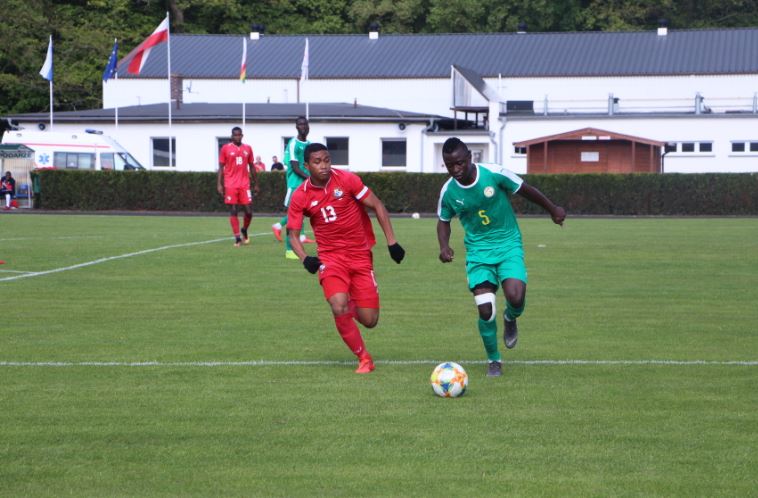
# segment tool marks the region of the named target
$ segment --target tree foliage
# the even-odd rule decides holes
[[[752,0],[365,0],[1,0],[3,16],[0,20],[0,114],[48,111],[48,83],[38,75],[47,47],[47,32],[53,35],[55,50],[55,110],[95,109],[101,105],[101,75],[115,38],[119,39],[122,57],[154,29],[168,11],[171,15],[173,33],[247,33],[252,23],[264,25],[269,34],[322,34],[365,33],[371,23],[378,22],[385,33],[512,32],[525,22],[529,31],[639,30],[656,28],[659,18],[666,18],[674,29],[758,26],[758,10]]]

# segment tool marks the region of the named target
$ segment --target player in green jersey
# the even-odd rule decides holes
[[[285,210],[285,215],[279,222],[272,225],[272,230],[277,240],[282,240],[281,229],[285,227],[288,219],[286,212],[292,194],[309,176],[308,170],[305,168],[304,153],[305,148],[311,143],[307,139],[309,132],[309,123],[306,117],[299,116],[296,121],[297,136],[290,139],[285,147],[284,158],[284,162],[287,166],[286,177],[287,191],[284,202]],[[284,237],[284,241],[286,246],[285,255],[286,259],[298,259],[290,244],[289,237]],[[302,242],[309,243],[313,243],[314,241],[304,236],[302,236]]]
[[[524,312],[527,278],[521,234],[510,201],[510,196],[516,194],[544,208],[550,215],[554,223],[562,225],[566,216],[565,210],[555,204],[537,189],[529,185],[512,172],[499,165],[472,163],[470,150],[460,139],[452,137],[444,143],[442,153],[444,164],[451,178],[443,185],[439,199],[437,233],[440,251],[439,259],[444,263],[453,262],[455,252],[449,245],[451,231],[450,220],[457,215],[464,229],[464,244],[466,248],[466,269],[469,288],[473,294],[479,313],[478,327],[489,361],[487,376],[498,376],[502,375],[502,359],[498,349],[495,296],[498,286],[502,286],[506,300],[504,315],[504,342],[508,349],[515,347],[518,337],[516,319]]]

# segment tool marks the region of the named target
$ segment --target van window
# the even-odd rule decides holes
[[[110,170],[114,169],[114,153],[101,153],[100,156],[101,165],[101,169],[106,170]]]
[[[130,154],[125,152],[120,152],[116,154],[116,161],[117,169],[130,170],[142,170],[146,169]]]
[[[58,152],[54,152],[53,166],[57,168],[78,169],[94,169],[95,165],[95,155],[91,153]]]

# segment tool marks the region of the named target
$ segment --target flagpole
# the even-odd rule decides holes
[[[115,135],[118,136],[118,111],[119,107],[118,104],[118,100],[116,100],[115,111]],[[118,81],[118,71],[116,67],[115,76],[115,80]],[[117,38],[114,38],[114,47],[117,43]]]
[[[247,49],[247,38],[243,36],[243,46],[242,59],[241,61],[239,78],[243,86],[246,81],[246,71]],[[242,121],[243,135],[245,130],[246,120],[246,103],[244,91],[243,90],[242,99]]]
[[[119,123],[118,118],[119,116],[118,111],[119,109],[118,104],[118,100],[117,100],[115,108],[115,134],[118,135],[118,127]],[[116,72],[115,76],[115,80],[118,81],[118,73]]]
[[[52,78],[49,82],[49,90],[50,112],[50,131],[54,130],[53,129],[53,82]]]
[[[168,139],[169,143],[169,166],[175,166],[175,162],[173,158],[172,129],[172,111],[171,78],[171,61],[170,38],[170,18],[168,10],[166,13],[168,21],[167,38],[167,65],[168,87],[169,94],[168,105],[168,115],[169,137]]]

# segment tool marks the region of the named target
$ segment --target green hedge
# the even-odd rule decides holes
[[[524,179],[573,214],[602,215],[758,215],[758,174],[642,174],[624,175],[596,174],[592,175],[524,175]],[[39,197],[36,207],[53,210],[137,210],[213,212],[226,210],[221,197],[216,193],[216,173],[136,172],[44,170],[38,172]],[[378,172],[360,174],[364,181],[384,202],[390,212],[401,213],[420,212],[435,213],[439,191],[447,176],[443,174],[395,173]],[[260,173],[261,192],[254,202],[257,212],[281,212],[285,188],[284,174],[278,172]],[[518,213],[540,214],[542,209],[515,195],[513,203]]]

